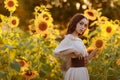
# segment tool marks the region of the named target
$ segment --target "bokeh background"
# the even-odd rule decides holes
[[[27,26],[29,23],[29,19],[35,18],[33,14],[35,6],[45,5],[49,10],[50,11],[55,23],[61,24],[61,28],[60,26],[61,29],[63,25],[64,27],[68,21],[75,13],[80,12],[80,13],[85,11],[84,10],[88,8],[89,6],[95,8],[93,9],[97,9],[99,8],[103,10],[101,10],[102,14],[103,15],[109,18],[114,20],[117,19],[119,20],[120,18],[120,1],[118,0],[33,0],[35,1],[31,0],[17,0],[19,1],[19,5],[14,13],[14,15],[19,16],[21,20],[20,25],[22,26]],[[1,7],[0,8],[0,13],[5,15],[8,16],[9,16],[9,11],[4,8],[4,0],[1,0],[0,3]],[[25,27],[26,30],[28,28],[26,27]],[[24,29],[23,27],[22,28]]]
[[[89,61],[88,68],[90,76],[90,80],[120,80],[120,0],[0,0],[0,79],[3,80],[63,80],[63,74],[61,70],[60,66],[62,62],[54,57],[53,51],[55,48],[60,42],[64,37],[66,33],[67,25],[70,19],[74,14],[79,13],[80,13],[86,16],[89,20],[89,27],[81,38],[85,44],[87,48],[88,53],[90,54],[90,52],[97,48],[99,49],[98,53],[93,57],[91,61]]]

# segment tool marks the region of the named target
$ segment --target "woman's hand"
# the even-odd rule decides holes
[[[94,55],[97,54],[97,53],[99,49],[97,48],[95,49],[89,54],[88,59],[89,60],[91,60]]]

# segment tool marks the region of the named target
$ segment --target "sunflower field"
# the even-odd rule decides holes
[[[34,17],[35,18],[29,19],[29,25],[27,25],[28,30],[25,31],[21,29],[21,24],[20,26],[21,18],[19,17],[14,14],[17,9],[19,5],[19,0],[4,0],[4,7],[9,13],[9,17],[4,14],[0,14],[0,80],[63,80],[63,76],[62,72],[60,68],[60,63],[54,56],[53,51],[55,48],[63,38],[65,34],[66,29],[62,30],[60,30],[59,26],[61,25],[53,22],[55,22],[53,18],[53,16],[49,9],[44,5],[36,6],[35,5],[33,13]],[[88,5],[89,7],[82,12],[89,20],[89,26],[82,38],[87,48],[88,54],[92,51],[97,48],[99,49],[98,53],[93,57],[91,61],[89,61],[88,68],[89,73],[90,77],[90,80],[120,80],[120,21],[117,19],[113,20],[105,16],[103,16],[101,8],[96,9]],[[77,6],[77,10],[79,6],[79,4],[78,3]]]

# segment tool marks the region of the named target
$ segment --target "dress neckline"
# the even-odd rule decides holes
[[[71,39],[72,40],[80,40],[82,39],[71,34],[68,34],[64,37],[67,37]]]

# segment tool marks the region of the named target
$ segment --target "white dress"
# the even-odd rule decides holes
[[[88,56],[88,54],[86,50],[86,48],[83,42],[80,38],[76,37],[75,37],[71,34],[66,35],[65,37],[58,46],[53,52],[56,54],[60,52],[61,51],[65,51],[63,50],[74,48],[78,50],[79,52],[83,54],[83,56]],[[89,80],[89,76],[88,71],[86,67],[70,67],[67,71],[65,75],[65,76],[64,80]]]

